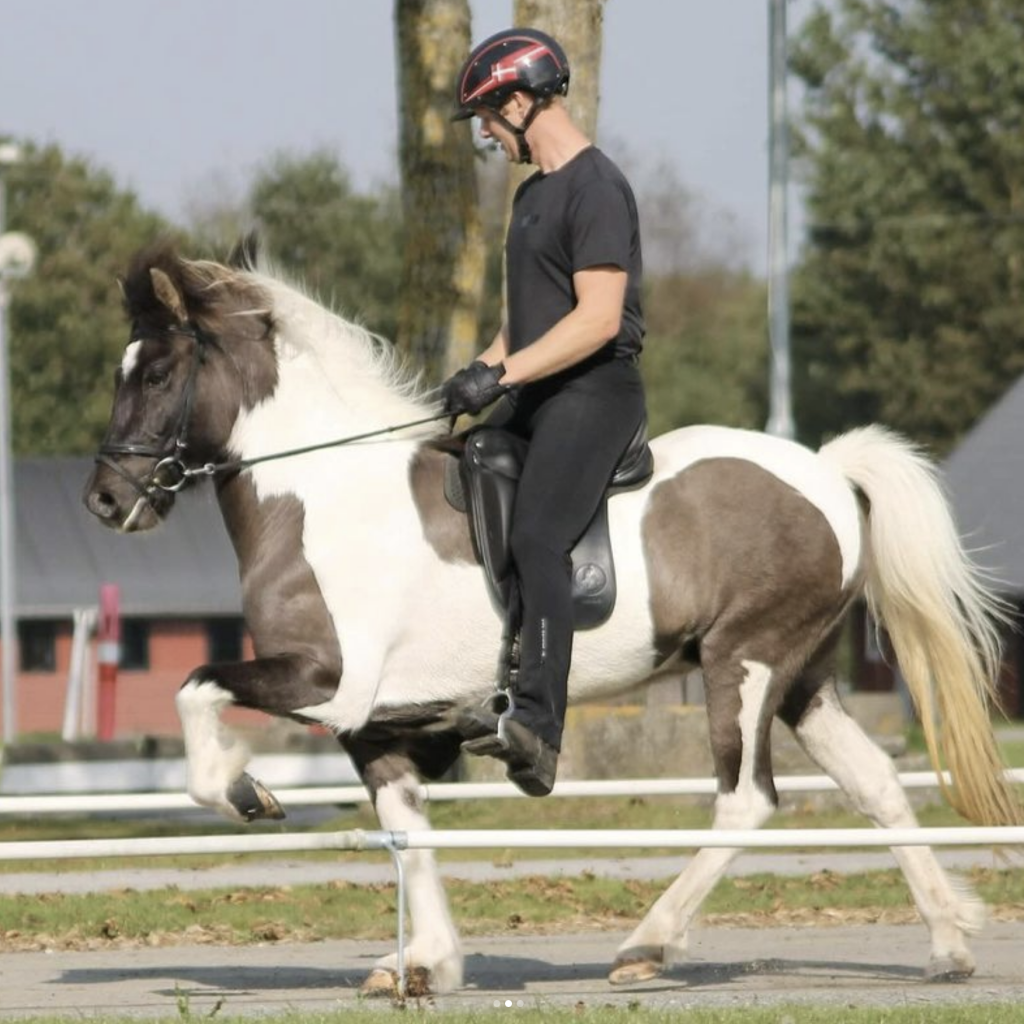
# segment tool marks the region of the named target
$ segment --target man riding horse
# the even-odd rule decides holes
[[[508,763],[508,778],[530,795],[545,796],[553,787],[564,722],[573,634],[571,550],[597,511],[617,463],[645,417],[644,392],[637,364],[644,332],[640,298],[642,264],[638,215],[633,193],[623,173],[575,126],[563,102],[571,76],[565,52],[553,38],[533,29],[509,29],[477,45],[460,72],[456,87],[457,119],[479,118],[481,135],[499,145],[511,163],[534,163],[538,169],[516,191],[506,241],[507,319],[481,356],[446,382],[443,390],[449,412],[475,414],[503,395],[506,399],[489,421],[529,441],[513,511],[510,541],[519,601],[520,640],[518,673],[501,717],[480,713],[480,731],[492,734],[489,741],[469,743],[468,751],[492,754]]]

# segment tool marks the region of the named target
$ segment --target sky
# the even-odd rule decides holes
[[[393,0],[4,0],[0,4],[0,135],[52,144],[111,173],[119,186],[135,190],[144,205],[180,222],[211,197],[241,197],[255,170],[277,151],[299,155],[325,148],[337,154],[359,189],[398,179]],[[665,163],[694,195],[700,210],[728,225],[745,264],[762,274],[766,264],[768,201],[768,0],[608,0],[605,10],[598,145],[642,167]],[[512,0],[471,0],[474,42],[506,26],[511,19]],[[789,28],[813,6],[813,0],[790,0]]]

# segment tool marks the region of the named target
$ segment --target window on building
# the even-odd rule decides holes
[[[208,620],[206,624],[208,661],[213,663],[241,661],[243,648],[243,619],[235,617]]]
[[[18,626],[18,633],[20,657],[20,670],[26,672],[52,672],[56,670],[56,623],[52,621],[19,621]]]
[[[120,653],[120,668],[132,671],[148,670],[150,666],[150,624],[148,620],[142,619],[125,618],[121,620]]]

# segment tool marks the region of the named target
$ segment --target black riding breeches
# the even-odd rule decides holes
[[[643,417],[645,408],[643,384],[635,361],[619,358],[584,366],[522,388],[511,404],[511,416],[496,423],[530,441],[518,488],[511,529],[511,547],[521,598],[521,653],[518,680],[513,693],[513,716],[555,749],[560,749],[567,699],[567,686],[573,639],[571,550],[597,511],[616,466]]]

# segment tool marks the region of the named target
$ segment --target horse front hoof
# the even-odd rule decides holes
[[[628,985],[637,984],[653,980],[661,976],[664,970],[664,961],[652,955],[638,957],[618,958],[613,964],[608,977],[609,983],[613,985]]]
[[[374,968],[364,981],[360,988],[360,996],[367,998],[398,998],[398,977],[397,972],[384,968]]]
[[[227,790],[227,800],[244,821],[251,822],[260,819],[280,820],[286,816],[284,810],[274,796],[264,785],[244,772]]]
[[[429,969],[422,967],[414,967],[407,970],[405,982],[405,994],[399,996],[398,975],[393,969],[378,967],[373,970],[360,987],[360,995],[366,998],[420,998],[432,995]]]
[[[924,970],[924,980],[933,983],[961,983],[966,981],[975,973],[975,965],[972,959],[965,957],[951,956],[933,959]]]

